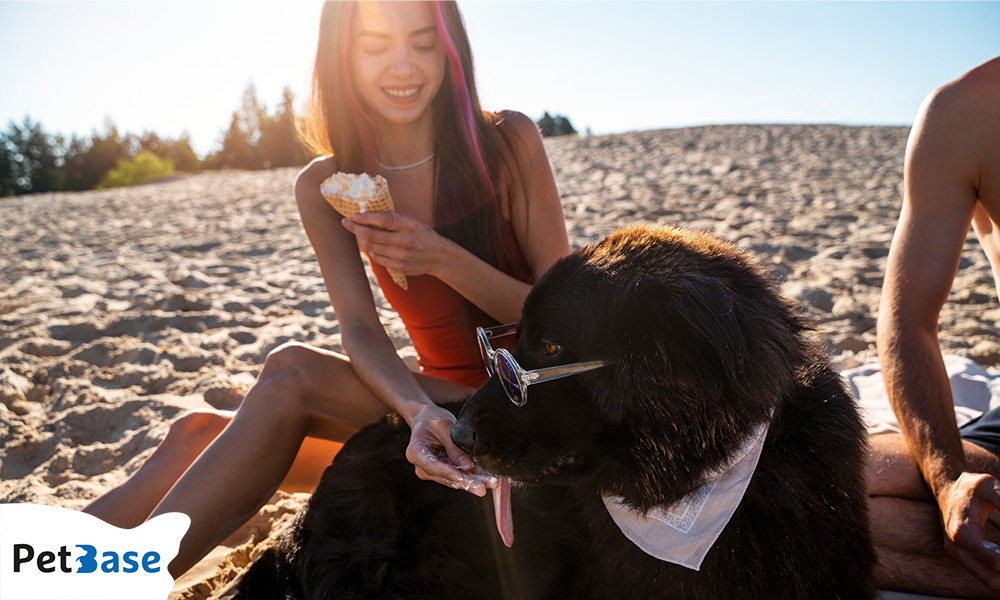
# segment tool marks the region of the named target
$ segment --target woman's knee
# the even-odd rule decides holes
[[[269,385],[279,382],[285,387],[304,388],[309,386],[310,370],[308,366],[316,350],[304,344],[296,342],[287,342],[270,351],[266,357],[258,383]]]
[[[199,444],[203,441],[205,446],[224,429],[231,419],[231,413],[211,410],[196,410],[186,413],[171,423],[167,438],[168,441],[176,441],[188,444]]]
[[[330,381],[343,381],[343,378],[353,375],[353,370],[347,360],[298,342],[288,342],[272,350],[266,358],[260,377],[245,401],[255,401],[276,402],[284,404],[291,403],[297,407],[309,409],[309,403],[321,397],[328,402],[330,396],[336,394],[337,387],[330,385]]]

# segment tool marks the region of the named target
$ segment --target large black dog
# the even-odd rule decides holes
[[[623,230],[558,262],[540,279],[526,300],[512,357],[527,370],[603,359],[605,366],[558,380],[531,385],[524,406],[512,403],[496,375],[464,404],[451,437],[486,470],[513,480],[514,545],[504,548],[494,527],[490,501],[417,479],[403,455],[409,431],[394,417],[360,431],[337,456],[290,536],[251,568],[242,583],[243,598],[542,598],[847,599],[875,597],[862,468],[866,436],[856,408],[827,362],[808,339],[806,325],[747,255],[711,237],[675,229],[637,227]],[[629,539],[609,513],[608,497],[639,517],[697,495],[748,452],[753,447],[760,456],[742,498],[696,570],[650,556]]]

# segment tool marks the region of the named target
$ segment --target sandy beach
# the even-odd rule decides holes
[[[210,172],[119,190],[46,194],[0,200],[0,502],[30,502],[78,509],[128,477],[150,455],[178,414],[198,407],[236,408],[271,349],[291,339],[341,351],[339,328],[291,196],[295,168],[258,172]],[[874,354],[875,322],[883,270],[900,206],[904,149],[909,128],[818,125],[731,125],[546,140],[574,248],[597,240],[621,226],[640,223],[668,224],[707,231],[749,250],[781,281],[783,292],[801,302],[831,354],[844,366]],[[956,284],[940,320],[941,347],[990,368],[1000,367],[1000,309],[988,263],[973,235],[966,243]],[[173,598],[206,598],[236,575],[251,556],[255,541],[277,532],[305,496],[280,494],[277,501],[176,587]],[[379,312],[402,356],[414,355],[402,323],[378,292]]]

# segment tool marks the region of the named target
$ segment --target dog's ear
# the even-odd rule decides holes
[[[700,275],[689,275],[678,281],[676,302],[668,302],[667,310],[674,309],[677,320],[685,321],[690,336],[685,344],[700,361],[702,365],[711,365],[725,378],[712,377],[712,382],[702,382],[716,397],[722,394],[721,384],[738,381],[744,374],[748,356],[747,345],[739,312],[740,303],[731,289],[719,278]]]
[[[633,370],[630,379],[655,383],[658,389],[684,387],[714,400],[721,398],[727,386],[739,380],[745,372],[747,357],[747,342],[740,322],[739,303],[733,291],[719,278],[691,273],[667,282],[639,283],[631,287],[628,300],[619,304],[624,310],[613,321],[623,326],[625,344],[623,369]]]

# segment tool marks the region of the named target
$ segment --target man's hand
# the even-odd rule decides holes
[[[945,551],[968,569],[974,576],[992,589],[1000,591],[1000,539],[988,539],[986,522],[1000,514],[1000,481],[988,474],[963,472],[955,481],[938,488],[937,498],[943,519],[945,536],[944,543]]]

